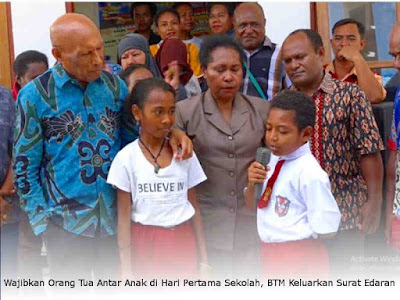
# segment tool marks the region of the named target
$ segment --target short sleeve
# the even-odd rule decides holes
[[[111,165],[107,179],[107,183],[108,183],[121,190],[127,192],[132,192],[131,189],[131,185],[130,181],[129,172],[126,166],[126,162],[124,165],[124,162],[128,161],[122,151],[120,151],[116,156],[113,161]]]
[[[350,130],[350,140],[354,150],[355,148],[360,155],[364,155],[378,152],[385,149],[373,114],[371,105],[364,93],[358,86],[351,85],[348,92],[350,93],[351,101]]]
[[[193,151],[193,156],[189,159],[188,160],[189,167],[188,168],[188,189],[192,188],[196,186],[207,179],[207,178],[195,153]]]
[[[331,192],[329,179],[327,174],[321,170],[321,172],[304,172],[300,177],[300,193],[307,207],[307,217],[312,230],[314,232],[318,234],[325,234],[335,232],[338,230],[341,218],[341,215],[336,201]]]

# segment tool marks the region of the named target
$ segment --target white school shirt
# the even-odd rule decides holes
[[[132,210],[131,217],[132,221],[147,225],[166,227],[178,225],[190,219],[195,213],[194,208],[188,200],[188,190],[207,179],[194,152],[192,157],[181,162],[173,158],[170,165],[159,170],[158,175],[154,171],[154,167],[145,157],[139,146],[138,139],[123,148],[116,156],[112,162],[107,180],[108,183],[123,191],[131,193],[132,201]]]
[[[264,242],[282,242],[299,240],[312,237],[316,238],[318,234],[326,234],[338,231],[341,215],[338,206],[331,192],[329,178],[326,172],[322,169],[317,161],[312,154],[310,148],[309,143],[307,143],[292,153],[286,156],[279,157],[272,154],[269,165],[271,169],[268,171],[267,178],[263,186],[263,190],[265,190],[268,180],[272,175],[276,165],[279,160],[285,160],[273,187],[271,197],[267,207],[261,209],[257,208],[257,226],[260,239]]]

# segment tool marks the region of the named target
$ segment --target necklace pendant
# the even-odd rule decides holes
[[[155,174],[159,174],[158,173],[160,169],[160,167],[158,163],[156,161],[154,164],[154,170]]]

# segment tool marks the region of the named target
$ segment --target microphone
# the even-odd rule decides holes
[[[256,161],[261,164],[266,168],[270,160],[271,152],[268,148],[264,147],[260,147],[257,149],[256,156]],[[263,183],[256,183],[254,189],[254,193],[255,201],[257,202],[260,198],[262,195],[262,193]]]

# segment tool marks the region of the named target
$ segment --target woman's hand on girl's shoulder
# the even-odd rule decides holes
[[[173,128],[171,131],[171,135],[169,141],[169,143],[172,149],[174,157],[179,160],[181,161],[188,158],[192,157],[193,153],[193,144],[189,137],[181,130],[177,128]]]

